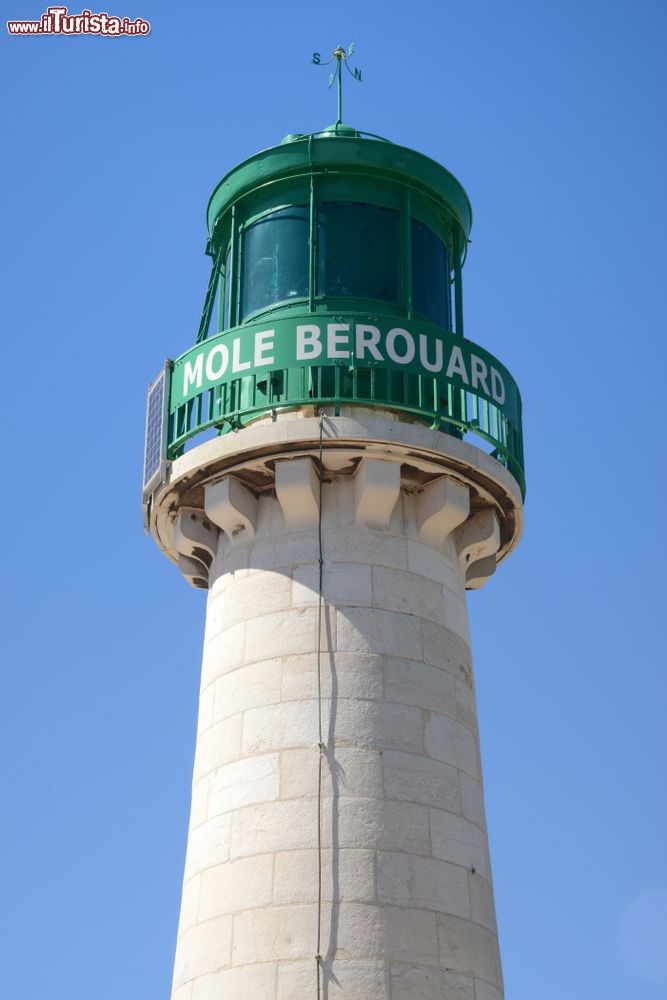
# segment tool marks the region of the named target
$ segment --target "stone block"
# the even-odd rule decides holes
[[[282,680],[282,666],[280,658],[260,660],[256,663],[236,669],[219,677],[215,684],[215,690],[213,716],[215,723],[250,709],[280,701]]]
[[[335,704],[335,748],[349,745],[383,749],[401,750],[414,753],[422,753],[424,745],[422,711],[411,706],[400,705],[389,702],[338,698]]]
[[[373,607],[396,612],[396,611],[445,624],[447,615],[442,585],[430,579],[404,570],[397,570],[385,567],[373,567]],[[449,601],[456,603],[459,599],[447,591]]]
[[[323,600],[339,606],[349,605],[356,606],[370,606],[372,601],[371,567],[360,563],[325,563],[323,570]],[[319,565],[305,565],[293,570],[292,602],[295,606],[310,605],[317,605],[319,600]]]
[[[407,553],[405,536],[386,531],[363,530],[352,528],[330,530],[325,524],[324,541],[324,556],[327,563],[361,563],[369,565],[379,565],[403,569],[407,568]],[[317,561],[317,555],[310,561]]]
[[[461,797],[457,769],[443,762],[411,754],[387,751],[384,755],[384,786],[386,795],[390,798],[428,805],[454,812],[461,812]]]
[[[228,862],[206,870],[201,874],[201,888],[199,896],[199,920],[204,921],[222,915],[269,905],[272,898],[273,854],[265,854]]]
[[[314,904],[264,908],[252,910],[237,914],[233,919],[232,965],[240,966],[271,960],[283,960],[298,959],[313,953],[314,931],[316,924],[316,908]]]
[[[276,753],[242,759],[223,766],[211,774],[208,813],[208,818],[253,804],[272,802],[279,797],[279,757]]]
[[[325,530],[345,528],[351,530],[355,523],[355,482],[353,477],[346,477],[323,483],[323,526]],[[336,460],[333,453],[325,451],[323,457],[325,468],[328,472],[336,472]],[[352,461],[352,456],[348,455],[337,468],[348,467]]]
[[[492,886],[488,880],[477,871],[468,873],[472,920],[490,930],[497,936],[496,917]]]
[[[247,754],[259,754],[274,750],[314,746],[318,739],[318,708],[316,700],[310,701],[283,702],[250,710],[244,713],[242,744],[242,753]]]
[[[224,533],[219,536],[218,552],[209,574],[210,580],[214,581],[213,588],[209,593],[215,595],[217,591],[218,581],[226,577],[230,583],[237,579],[249,571],[250,559],[253,547],[249,545],[241,546],[232,546]]]
[[[386,653],[414,659],[421,659],[421,639],[420,620],[412,615],[388,611],[360,608],[347,608],[337,613],[337,649],[342,652],[367,653]]]
[[[189,828],[191,831],[207,820],[209,789],[209,778],[206,774],[204,777],[194,781],[192,791],[190,813]]]
[[[323,698],[330,698],[332,691],[340,698],[382,699],[384,695],[384,674],[382,656],[378,654],[360,654],[323,650],[321,658],[321,681]],[[317,696],[317,654],[314,652],[296,656],[282,657],[282,700],[289,701],[313,698]],[[331,612],[335,616],[335,610],[325,609],[325,617]]]
[[[464,867],[470,871],[473,867],[482,877],[488,878],[489,866],[486,836],[483,830],[463,816],[436,809],[430,811],[432,854],[436,857]]]
[[[478,1000],[475,993],[473,980],[469,977],[437,969],[392,964],[390,973],[391,977],[391,1000]]]
[[[240,968],[233,968],[222,971],[215,975],[207,976],[196,981],[193,986],[192,1000],[264,1000],[276,1000],[276,964],[264,962]]]
[[[368,748],[334,746],[327,748],[323,769],[325,795],[331,796],[333,789],[337,795],[358,798],[383,797],[383,768],[382,751]],[[317,795],[317,786],[319,753],[316,747],[283,751],[281,757],[281,784],[280,797],[286,799]]]
[[[222,864],[229,859],[231,840],[231,814],[224,814],[206,822],[189,833],[185,869],[185,878],[189,879],[196,873],[201,872],[208,868]]]
[[[327,763],[334,773],[335,785],[339,795],[348,797],[379,798],[383,797],[383,751],[373,748],[345,747],[337,747],[327,754]]]
[[[210,570],[211,583],[207,597],[207,609],[220,598],[226,591],[251,571],[248,569],[249,559],[248,549],[240,549],[229,550],[229,557],[228,561],[219,553]]]
[[[502,991],[480,979],[476,978],[474,981],[475,989],[475,996],[476,1000],[503,1000],[503,995]]]
[[[193,926],[198,922],[198,912],[199,906],[201,874],[196,874],[191,878],[184,882],[182,891],[179,922],[179,934]]]
[[[316,846],[317,838],[317,808],[314,800],[297,800],[277,801],[249,806],[234,812],[232,818],[230,856],[234,858],[276,851],[308,848]]]
[[[304,564],[317,564],[319,557],[319,537],[316,529],[310,529],[299,532],[278,534],[257,540],[250,554],[250,567],[255,570],[276,570],[281,569],[287,571]]]
[[[388,996],[384,961],[366,962],[355,960],[342,960],[337,956],[332,960],[325,955],[322,967],[323,996],[333,1000],[347,996],[355,1000],[385,1000]],[[314,996],[313,985],[315,973],[313,960],[281,963],[278,973],[278,1000],[294,1000]]]
[[[200,689],[197,730],[198,734],[202,733],[212,724],[213,720],[214,684],[211,683]]]
[[[332,807],[323,809],[322,825],[323,829],[323,840],[326,846],[333,844],[338,848],[365,848],[377,850],[399,851],[404,850],[413,854],[429,855],[431,850],[428,814],[426,807],[409,802],[393,801],[383,798],[353,799],[342,797],[335,802],[326,804]]]
[[[404,853],[379,852],[377,862],[378,902],[399,906],[410,906],[452,914],[470,918],[470,900],[468,886],[468,872],[459,866],[432,858],[415,856]]]
[[[312,607],[302,607],[265,615],[247,621],[245,625],[245,664],[266,659],[268,653],[272,658],[285,655],[309,653],[316,649],[317,623],[317,610]],[[326,635],[323,622],[323,646],[326,646]]]
[[[193,985],[191,981],[182,986],[174,989],[171,995],[171,1000],[191,1000],[192,994],[192,989]]]
[[[396,956],[397,960],[427,965],[437,965],[437,931],[435,914],[412,908],[398,908],[356,903],[342,903],[334,910],[331,928],[325,926],[322,939],[326,948],[325,955],[336,955],[331,969],[334,974],[338,963],[360,960],[378,965],[390,956]],[[364,994],[355,989],[353,994],[366,1000]],[[348,987],[353,988],[353,983],[350,978]],[[326,912],[327,924],[330,913]]]
[[[436,549],[409,538],[407,544],[407,568],[411,572],[440,583],[445,589],[460,597],[464,596],[464,590],[461,573],[456,556],[450,558],[448,554],[440,549]]]
[[[232,918],[225,916],[199,924],[179,935],[176,951],[174,974],[174,985],[178,986],[211,973],[230,965],[232,934]]]
[[[258,507],[257,538],[273,537],[276,535],[284,532],[285,524],[282,509],[277,497],[269,493],[263,492],[258,495]]]
[[[281,753],[280,766],[280,798],[285,800],[294,799],[311,798],[317,795],[319,763],[320,754],[315,742],[311,740],[311,745],[303,748],[294,748],[285,750]]]
[[[227,672],[236,669],[244,664],[245,630],[245,622],[210,636],[205,642],[202,663],[202,683],[207,686],[215,681],[218,677]]]
[[[464,679],[471,674],[471,655],[469,642],[459,634],[435,622],[424,620],[421,624],[423,651],[423,658],[425,662],[451,673],[458,679]]]
[[[386,957],[391,957],[394,961],[427,966],[438,966],[438,948],[436,914],[432,911],[399,907],[384,907],[387,923],[387,944]]]
[[[425,745],[427,753],[432,757],[445,762],[466,772],[474,778],[479,778],[478,750],[476,738],[467,727],[445,715],[432,713],[425,724]]]
[[[497,940],[494,934],[482,926],[452,915],[438,914],[437,919],[440,963],[444,968],[483,980],[498,987],[502,984]]]
[[[385,956],[388,945],[387,934],[387,916],[381,907],[374,904],[344,903],[336,907],[332,919],[331,933],[323,938],[327,946],[327,953],[343,960],[358,959],[381,961]]]
[[[481,782],[472,777],[465,772],[461,771],[459,777],[461,792],[461,810],[465,818],[479,826],[482,830],[486,830],[486,823],[483,796],[483,791]]]
[[[221,629],[226,629],[238,624],[272,612],[280,612],[290,607],[292,598],[292,588],[291,573],[268,570],[253,570],[238,580],[221,595],[207,613],[215,615]]]
[[[477,735],[478,730],[476,702],[471,672],[456,683],[456,692],[457,714],[459,721]]]
[[[388,701],[414,706],[420,709],[457,717],[458,711],[456,696],[456,680],[449,673],[418,661],[387,656],[385,660],[385,695]]]
[[[448,590],[447,594],[448,596],[445,605],[444,623],[449,630],[458,636],[469,645],[470,641],[469,621],[466,602],[464,598],[460,598]]]
[[[344,849],[336,851],[325,849],[322,856],[322,899],[327,902],[355,901],[371,903],[375,901],[375,852],[367,849]],[[300,851],[280,852],[275,855],[273,891],[273,902],[277,905],[286,905],[294,903],[316,903],[318,896],[318,852],[314,849]]]
[[[242,724],[242,715],[238,714],[199,732],[195,757],[195,775],[201,777],[240,757]]]
[[[217,598],[214,601],[209,590],[207,605],[207,609],[204,632],[204,648],[223,630],[220,618],[225,599]]]

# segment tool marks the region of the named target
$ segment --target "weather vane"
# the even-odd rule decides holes
[[[323,63],[320,52],[314,52],[312,58],[312,64],[325,66],[337,61],[336,69],[330,74],[328,84],[330,89],[334,82],[337,79],[338,109],[337,125],[342,124],[342,65],[344,64],[349,73],[358,81],[362,83],[362,75],[361,70],[357,68],[351,69],[347,61],[354,51],[354,44],[350,44],[347,53],[342,46],[339,46],[333,51],[331,59]]]

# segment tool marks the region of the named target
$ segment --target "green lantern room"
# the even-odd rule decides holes
[[[507,467],[524,490],[520,395],[514,379],[500,361],[464,337],[462,273],[472,220],[471,206],[463,187],[445,168],[423,154],[339,123],[314,134],[294,134],[236,166],[217,185],[207,206],[207,252],[213,264],[195,345],[173,363],[169,361],[154,385],[161,387],[153,403],[154,444],[144,478],[144,503],[163,476],[166,464],[211,433],[225,434],[291,407],[339,414],[342,408],[360,406],[386,410],[477,445]]]

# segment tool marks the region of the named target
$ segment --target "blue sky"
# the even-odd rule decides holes
[[[25,1000],[156,999],[169,993],[188,812],[204,603],[141,533],[140,495],[145,389],[167,355],[174,358],[194,342],[208,274],[204,209],[213,185],[237,161],[293,132],[317,129],[335,119],[335,100],[309,55],[354,41],[364,84],[349,84],[345,117],[354,125],[418,149],[447,165],[465,185],[475,210],[472,242],[464,274],[466,334],[506,362],[523,392],[528,493],[524,542],[485,590],[470,597],[495,887],[508,1000],[656,1000],[667,997],[667,863],[665,849],[665,459],[665,52],[667,7],[661,2],[451,3],[414,1],[402,9],[383,3],[190,5],[116,0],[107,12],[150,20],[147,38],[2,38],[3,129],[2,273],[5,342],[2,386],[5,484],[3,601],[6,656],[2,725],[3,795],[3,994]],[[19,1],[3,3],[3,18],[39,17],[45,7]]]

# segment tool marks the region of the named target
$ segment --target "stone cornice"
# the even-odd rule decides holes
[[[520,487],[506,469],[485,453],[448,435],[393,419],[370,415],[367,420],[356,415],[323,418],[322,463],[325,483],[354,478],[356,524],[378,532],[388,528],[401,493],[412,498],[414,515],[404,529],[423,543],[439,549],[450,535],[456,545],[461,573],[469,590],[481,587],[518,542],[523,524]],[[195,587],[208,587],[208,571],[216,554],[220,534],[234,547],[252,544],[257,526],[258,498],[275,494],[283,515],[283,531],[308,531],[317,526],[319,515],[319,418],[292,415],[292,419],[265,421],[200,445],[172,464],[169,482],[156,497],[151,516],[151,530],[158,544]]]

